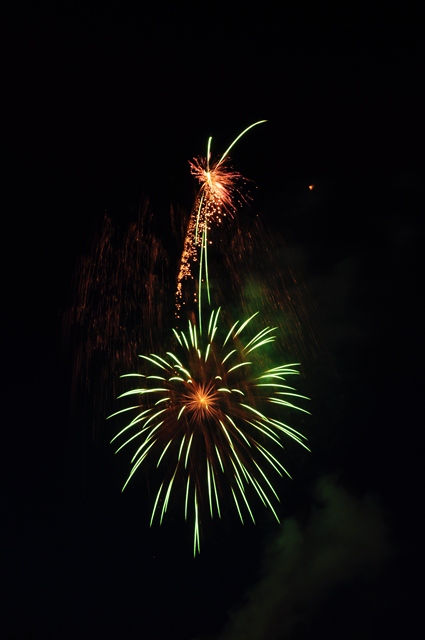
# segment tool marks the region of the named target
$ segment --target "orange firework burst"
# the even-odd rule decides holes
[[[177,282],[176,301],[177,318],[179,316],[183,302],[183,281],[195,281],[192,271],[192,265],[199,261],[198,290],[193,292],[193,303],[198,302],[200,310],[200,297],[202,282],[206,283],[208,299],[210,303],[209,292],[207,256],[208,235],[213,221],[218,225],[228,213],[231,217],[238,206],[247,201],[247,196],[242,193],[239,185],[246,180],[240,173],[229,166],[228,152],[242,136],[253,127],[265,120],[254,123],[246,128],[232,143],[221,157],[210,166],[210,156],[211,136],[208,141],[206,158],[196,157],[190,163],[191,172],[197,179],[201,185],[190,217],[183,250]]]
[[[240,200],[246,201],[238,187],[238,182],[244,178],[239,172],[229,168],[228,159],[220,160],[214,163],[210,169],[208,159],[199,157],[193,159],[193,163],[189,161],[192,175],[198,180],[201,185],[196,204],[203,206],[205,209],[205,218],[213,217],[217,222],[221,222],[221,216],[229,213],[231,216],[236,209],[235,196],[239,196]]]

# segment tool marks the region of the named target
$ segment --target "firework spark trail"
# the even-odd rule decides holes
[[[152,349],[156,336],[154,329],[161,331],[164,306],[166,278],[164,267],[166,260],[162,244],[152,232],[152,214],[149,203],[145,202],[140,211],[137,221],[132,223],[120,234],[106,215],[94,238],[91,254],[80,259],[76,274],[73,296],[63,320],[64,328],[64,342],[71,347],[74,361],[72,387],[72,405],[78,407],[82,404],[78,394],[85,390],[85,397],[91,399],[93,404],[89,412],[97,416],[105,416],[110,410],[110,401],[104,389],[112,389],[115,398],[118,391],[116,385],[121,373],[131,367],[138,355],[141,343],[146,350]]]
[[[176,315],[179,319],[183,305],[198,304],[198,315],[200,323],[202,316],[202,282],[205,282],[208,301],[211,305],[210,296],[207,251],[209,240],[208,235],[212,222],[218,225],[226,215],[233,216],[238,206],[247,201],[247,196],[242,193],[239,185],[246,180],[241,174],[230,167],[228,155],[231,149],[242,136],[255,126],[267,121],[263,120],[252,124],[239,134],[219,159],[210,166],[210,160],[211,136],[208,141],[206,158],[195,158],[190,164],[191,172],[201,185],[190,216],[180,264],[180,269],[177,280],[176,303]],[[191,283],[194,291],[183,297],[183,281]],[[192,266],[198,262],[198,277],[194,276]]]
[[[279,459],[279,449],[283,448],[282,438],[286,436],[307,448],[302,435],[281,420],[281,409],[308,412],[293,402],[305,398],[285,383],[287,376],[299,374],[295,364],[271,366],[267,356],[267,346],[275,341],[274,327],[266,327],[245,338],[256,315],[235,323],[226,334],[220,325],[220,309],[211,312],[205,337],[189,319],[188,332],[174,330],[175,347],[164,356],[155,354],[140,356],[147,365],[148,373],[134,373],[123,376],[141,378],[142,386],[123,393],[120,398],[137,397],[137,403],[116,413],[112,417],[129,411],[137,414],[113,439],[126,438],[116,452],[129,445],[137,447],[131,461],[132,468],[123,489],[143,463],[154,458],[157,467],[164,467],[164,475],[155,500],[150,524],[157,515],[162,523],[175,484],[185,484],[184,514],[187,520],[189,511],[193,511],[194,535],[194,556],[200,549],[200,521],[205,511],[221,517],[220,501],[230,496],[243,524],[245,512],[255,522],[251,506],[252,497],[256,496],[279,520],[274,506],[279,499],[271,478],[276,474],[288,473]]]

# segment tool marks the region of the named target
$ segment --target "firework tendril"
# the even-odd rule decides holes
[[[307,448],[302,435],[283,421],[280,416],[283,410],[294,409],[308,413],[294,404],[294,399],[304,398],[287,384],[287,377],[298,374],[297,363],[264,368],[264,348],[275,340],[274,327],[267,327],[244,339],[256,314],[243,321],[237,321],[225,335],[220,324],[220,309],[212,310],[205,339],[190,320],[187,332],[174,330],[175,348],[164,355],[153,354],[139,356],[147,365],[148,372],[124,375],[140,379],[141,385],[122,394],[120,398],[136,397],[139,402],[116,413],[135,412],[135,418],[112,440],[125,439],[117,451],[128,445],[137,446],[131,461],[132,467],[124,488],[145,460],[154,459],[157,467],[164,468],[164,477],[156,496],[151,519],[151,525],[157,514],[162,524],[175,484],[185,485],[184,512],[186,520],[191,509],[194,526],[194,555],[200,550],[200,517],[207,509],[211,516],[221,516],[220,501],[230,496],[243,523],[246,515],[255,523],[250,501],[255,496],[278,517],[274,505],[279,499],[271,479],[275,475],[289,474],[280,461],[278,451],[283,448],[282,439],[285,435]]]

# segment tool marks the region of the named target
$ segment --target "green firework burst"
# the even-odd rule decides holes
[[[272,481],[278,475],[289,474],[281,462],[279,452],[286,436],[306,448],[305,437],[283,421],[284,412],[294,409],[309,413],[294,403],[307,398],[296,393],[294,388],[287,385],[287,377],[298,374],[297,363],[272,366],[268,357],[269,345],[275,341],[275,327],[265,327],[253,335],[250,331],[255,314],[243,321],[237,321],[228,332],[223,332],[220,320],[221,310],[213,310],[203,332],[193,321],[189,321],[187,332],[174,330],[175,348],[162,355],[140,355],[147,368],[145,373],[131,373],[124,376],[139,379],[141,385],[124,393],[119,398],[137,398],[137,403],[109,416],[132,412],[136,415],[111,441],[124,440],[117,452],[128,446],[135,447],[130,474],[123,489],[143,463],[154,461],[163,475],[152,509],[151,526],[156,516],[161,524],[176,485],[184,486],[183,515],[194,522],[194,556],[200,549],[200,524],[202,515],[221,516],[221,502],[230,496],[242,522],[247,515],[255,523],[252,505],[255,496],[278,517],[275,506],[279,498]]]

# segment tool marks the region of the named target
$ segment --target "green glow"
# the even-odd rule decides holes
[[[186,452],[185,460],[185,464],[184,465],[186,470],[187,467],[188,459],[191,446],[194,434],[193,432],[190,437],[190,438]]]
[[[168,449],[172,442],[172,440],[170,440],[166,446],[165,445],[164,449],[159,458],[156,466],[159,467],[160,464]]]
[[[233,486],[231,490],[236,506],[242,524],[244,524],[244,522],[237,498],[233,488]]]
[[[200,552],[200,544],[199,523],[198,504],[196,488],[195,486],[194,499],[195,520],[194,533],[194,545],[193,550],[194,556]]]
[[[252,365],[252,362],[241,362],[243,363],[239,363],[233,367],[228,370],[228,374],[229,373],[239,368],[240,367]]]

